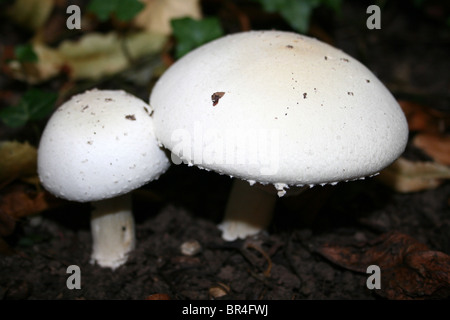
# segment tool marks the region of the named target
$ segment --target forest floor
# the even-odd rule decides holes
[[[223,241],[216,225],[221,221],[232,183],[229,177],[183,165],[173,166],[159,179],[134,192],[137,244],[127,263],[114,271],[90,264],[91,244],[89,205],[64,202],[35,216],[25,217],[18,222],[14,232],[5,239],[9,246],[0,257],[0,299],[87,299],[146,299],[199,300],[216,299],[235,300],[360,299],[449,299],[449,284],[441,279],[429,279],[411,266],[403,254],[418,248],[420,264],[426,260],[422,253],[450,255],[450,184],[447,180],[435,188],[406,193],[391,189],[377,178],[313,188],[295,197],[280,198],[277,203],[273,222],[267,231],[249,239],[230,242]],[[442,112],[449,112],[449,28],[427,15],[412,14],[410,10],[402,11],[400,6],[391,6],[382,12],[382,30],[367,30],[366,23],[365,2],[350,2],[346,5],[344,0],[341,17],[335,19],[324,29],[332,44],[360,60],[380,78],[399,100],[413,101]],[[69,265],[78,265],[81,271],[81,290],[69,290],[66,285]],[[368,266],[381,264],[381,289],[368,289]],[[193,256],[184,255],[179,249],[182,244],[194,240],[200,244],[201,250]],[[427,156],[409,143],[403,158],[429,160]]]

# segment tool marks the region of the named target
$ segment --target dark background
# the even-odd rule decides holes
[[[89,264],[91,241],[89,226],[89,205],[56,201],[54,207],[39,213],[39,221],[30,216],[18,219],[13,232],[4,238],[9,248],[0,254],[0,299],[144,299],[152,295],[154,299],[191,300],[220,299],[262,299],[285,300],[310,299],[449,299],[447,267],[443,267],[443,289],[428,293],[418,282],[426,283],[426,275],[421,278],[397,271],[382,290],[369,290],[366,286],[367,274],[331,260],[321,250],[324,246],[351,247],[355,257],[361,256],[352,266],[364,261],[362,251],[372,252],[375,240],[388,235],[405,235],[425,245],[429,250],[450,254],[450,184],[446,181],[436,188],[417,192],[401,193],[374,179],[314,188],[297,197],[279,199],[274,220],[267,233],[245,241],[223,242],[216,227],[222,216],[232,181],[229,177],[185,166],[173,166],[160,179],[134,192],[137,239],[137,247],[125,265],[114,271]],[[449,113],[450,43],[448,1],[426,1],[418,7],[411,1],[381,1],[381,30],[367,30],[366,25],[366,9],[373,1],[343,1],[340,14],[322,7],[313,12],[309,34],[340,48],[362,62],[377,75],[397,99],[417,103],[429,109]],[[203,15],[218,17],[226,33],[241,31],[247,21],[252,29],[292,29],[279,15],[264,12],[254,1],[202,1]],[[22,43],[30,36],[3,19],[0,24],[3,45]],[[14,130],[1,126],[0,133],[2,140],[15,139],[37,145],[37,139],[26,129]],[[82,290],[68,290],[66,268],[74,263],[81,268]],[[20,96],[28,86],[0,74],[0,90]],[[187,240],[197,240],[203,249],[193,257],[181,255],[180,245]],[[403,157],[414,160],[431,160],[424,153],[409,144]],[[113,89],[126,87],[119,77],[101,82],[100,87]],[[40,86],[51,90],[57,90],[65,80],[58,78]],[[393,294],[388,290],[400,286],[402,275],[412,285]],[[145,88],[135,88],[133,93],[147,101],[149,91]],[[5,95],[1,95],[2,108],[12,100]],[[217,298],[211,288],[219,288],[225,295]],[[400,249],[405,243],[395,238]]]

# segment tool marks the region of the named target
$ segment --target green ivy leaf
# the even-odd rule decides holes
[[[196,20],[187,17],[171,20],[171,25],[173,30],[173,34],[176,40],[175,57],[179,58],[195,48],[200,46],[210,41],[220,37],[224,34],[223,30],[218,19],[213,17],[205,18],[200,20]]]
[[[322,0],[323,4],[328,7],[332,9],[336,12],[340,12],[342,5],[342,0]]]
[[[129,21],[133,19],[144,7],[144,5],[142,2],[135,0],[129,0],[125,1],[121,0],[123,1],[118,1],[118,2],[115,13],[117,18],[121,21]]]
[[[18,104],[18,105],[4,108],[0,110],[0,119],[7,125],[14,128],[23,126],[30,121],[36,121],[44,118],[52,112],[57,98],[57,94],[52,92],[46,92],[36,89],[29,89],[22,97]]]
[[[144,8],[144,4],[138,0],[91,0],[87,8],[89,12],[93,13],[97,16],[99,20],[103,22],[109,19],[113,13],[120,21],[130,21]]]
[[[31,44],[26,44],[22,45],[17,45],[14,49],[15,56],[19,62],[33,62],[33,63],[38,61],[38,57],[33,48]]]
[[[286,20],[293,29],[302,33],[306,33],[308,31],[310,23],[310,18],[314,9],[320,4],[320,0],[304,0],[302,1],[288,0],[284,6],[280,9],[280,13],[282,17]]]
[[[321,5],[327,6],[335,11],[339,11],[341,6],[342,0],[253,0],[260,3],[265,11],[273,13],[275,12],[279,13],[288,24],[295,30],[302,33],[306,33],[309,30],[310,20],[313,10]]]

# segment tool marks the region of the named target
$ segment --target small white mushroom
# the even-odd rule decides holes
[[[189,53],[173,64],[157,82],[150,96],[150,104],[154,109],[155,131],[159,141],[184,163],[231,176],[250,183],[236,182],[231,192],[224,220],[220,226],[225,240],[232,240],[256,233],[268,226],[276,197],[263,192],[251,185],[273,186],[279,196],[283,196],[289,188],[329,184],[357,179],[375,174],[394,161],[405,149],[408,137],[408,129],[405,117],[396,100],[379,79],[361,63],[340,50],[310,37],[289,32],[271,31],[251,31],[229,35],[206,44]]]
[[[42,135],[38,150],[38,173],[43,186],[55,196],[77,202],[92,202],[93,208],[91,222],[93,249],[90,262],[114,269],[126,262],[128,253],[135,247],[135,233],[130,192],[157,178],[166,171],[170,163],[164,152],[159,146],[154,135],[153,122],[150,116],[151,110],[147,103],[121,90],[98,90],[94,89],[74,96],[58,108],[50,118]]]

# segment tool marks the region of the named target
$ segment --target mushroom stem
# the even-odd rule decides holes
[[[108,267],[114,270],[126,262],[128,253],[134,249],[135,245],[135,230],[134,219],[132,211],[132,205],[131,194],[130,193],[117,197],[100,201],[92,202],[93,208],[91,215],[91,229],[93,241],[93,251],[91,255],[91,263],[96,263],[102,267]]]
[[[244,239],[249,236],[254,235],[267,228],[272,219],[274,207],[275,207],[277,196],[275,192],[269,192],[264,189],[257,186],[251,186],[247,181],[235,179],[230,194],[226,208],[223,221],[217,226],[222,232],[222,238],[227,241],[233,241],[239,238]]]

